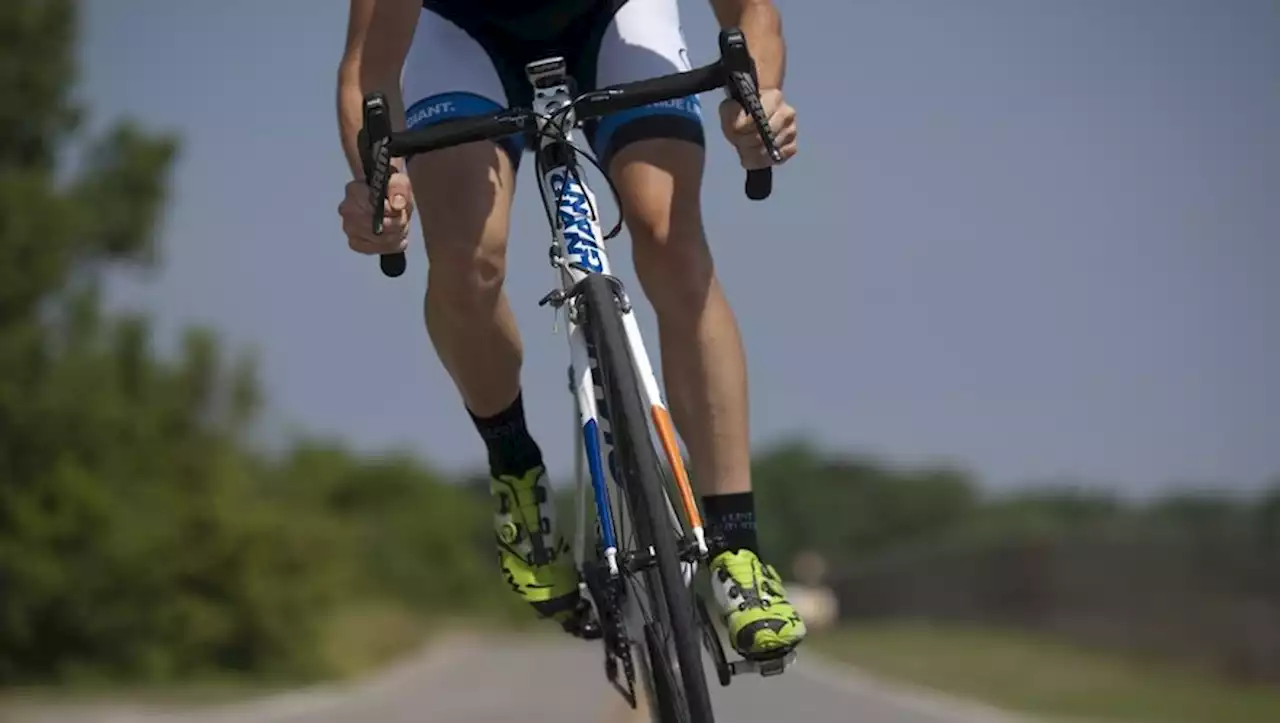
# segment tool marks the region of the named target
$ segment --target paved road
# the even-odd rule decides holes
[[[368,682],[346,688],[321,688],[236,705],[185,711],[116,707],[85,709],[30,709],[4,719],[16,723],[504,723],[639,723],[648,719],[643,710],[633,712],[604,681],[599,644],[541,636],[500,643],[480,636],[455,638],[440,643]],[[712,680],[716,720],[727,723],[1012,723],[1012,719],[981,707],[911,691],[898,690],[807,655],[780,677],[738,676],[727,689]]]

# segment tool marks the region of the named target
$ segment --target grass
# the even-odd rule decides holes
[[[331,618],[323,641],[321,655],[324,667],[337,679],[350,679],[359,677],[421,646],[431,634],[431,626],[422,616],[407,608],[387,601],[375,600],[344,607]]]
[[[870,672],[976,700],[1041,719],[1119,723],[1274,723],[1280,720],[1280,688],[1234,686],[1194,670],[1162,662],[1131,659],[1082,648],[1048,637],[980,628],[907,622],[898,622],[840,628],[814,636],[814,646],[835,658],[850,662]]]

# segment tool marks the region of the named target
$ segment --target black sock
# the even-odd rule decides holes
[[[725,550],[734,552],[745,549],[759,554],[758,546],[753,492],[736,493],[704,496],[703,500],[708,530],[713,536],[720,536],[719,545]]]
[[[514,401],[506,409],[491,417],[481,418],[468,411],[487,448],[491,475],[496,477],[502,475],[520,476],[543,463],[540,450],[527,429],[522,401],[522,393],[518,392]]]

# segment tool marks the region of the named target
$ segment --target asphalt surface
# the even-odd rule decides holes
[[[310,689],[235,704],[193,709],[169,709],[125,705],[29,706],[9,710],[4,723],[497,723],[508,721],[523,723],[640,723],[649,719],[643,707],[633,711],[604,678],[600,644],[548,636],[499,640],[477,635],[445,639],[377,676],[351,686]],[[717,721],[724,723],[1012,723],[1012,718],[979,706],[916,690],[901,689],[869,678],[852,669],[825,662],[802,651],[801,658],[783,675],[766,679],[755,675],[737,676],[726,689],[710,678]]]

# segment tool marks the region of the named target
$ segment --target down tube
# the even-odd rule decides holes
[[[678,493],[690,528],[700,552],[707,553],[707,547],[703,523],[679,449],[669,412],[664,402],[641,335],[638,323],[633,310],[623,316],[624,330],[644,396],[648,404],[658,445],[668,463],[673,485]],[[677,531],[683,527],[680,517],[676,512],[669,496],[664,494],[667,500],[670,515]],[[686,579],[692,574],[692,566],[685,566]]]
[[[595,395],[595,386],[583,326],[570,323],[569,336],[571,362],[573,373],[573,390],[581,423],[581,431],[600,529],[600,533],[607,565],[611,574],[617,574],[617,545],[608,498],[604,464]]]

